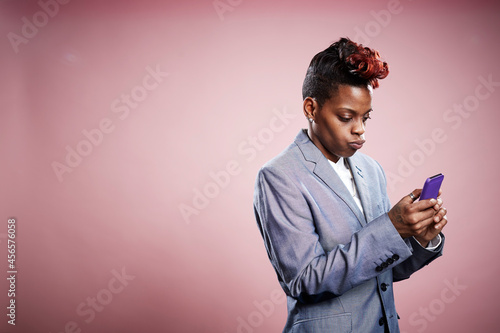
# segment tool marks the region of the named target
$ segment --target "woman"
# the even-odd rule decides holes
[[[365,124],[372,112],[372,90],[378,87],[378,80],[386,77],[389,71],[386,63],[381,61],[378,52],[343,38],[312,58],[303,86],[303,112],[308,121],[308,129],[300,131],[292,144],[260,170],[257,178],[254,199],[255,215],[270,259],[287,298],[288,316],[284,332],[399,332],[398,321],[392,288],[393,282],[404,279],[441,255],[444,239],[441,232],[447,221],[441,199],[415,201],[422,191],[417,188],[391,208],[386,191],[386,179],[381,166],[373,159],[359,152],[364,143]]]

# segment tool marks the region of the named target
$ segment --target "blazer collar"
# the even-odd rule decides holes
[[[307,132],[303,128],[296,137],[295,142],[299,148],[303,155],[305,160],[314,163],[312,171],[319,178],[338,196],[342,199],[355,215],[362,226],[366,225],[367,221],[372,219],[369,191],[362,169],[354,155],[347,159],[352,172],[358,193],[360,197],[365,215],[363,214],[340,178],[329,163],[327,159],[308,137]]]

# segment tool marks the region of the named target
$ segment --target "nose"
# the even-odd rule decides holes
[[[354,123],[353,127],[352,132],[357,135],[362,136],[365,132],[365,125],[362,119],[359,120]]]

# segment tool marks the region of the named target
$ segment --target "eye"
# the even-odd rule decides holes
[[[371,119],[370,114],[367,114],[367,115],[363,117],[363,121],[364,123],[369,119]]]
[[[348,122],[352,120],[352,118],[340,117],[339,115],[339,120],[343,122]]]

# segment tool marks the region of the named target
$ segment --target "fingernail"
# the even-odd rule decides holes
[[[433,204],[435,204],[437,202],[436,199],[433,198],[429,201]]]
[[[438,199],[437,201],[440,206],[443,202],[441,199]]]
[[[440,227],[439,223],[438,225],[437,223],[435,226],[435,229],[439,229]]]

